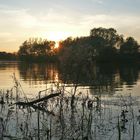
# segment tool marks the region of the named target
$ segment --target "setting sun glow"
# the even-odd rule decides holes
[[[53,41],[57,42],[61,40],[63,40],[70,36],[70,33],[68,32],[63,32],[55,31],[51,31],[49,32],[44,35],[43,36],[49,40],[53,40]]]
[[[57,42],[61,40],[65,40],[68,37],[75,37],[88,36],[90,29],[101,27],[108,28],[112,27],[118,30],[118,33],[124,34],[124,36],[133,36],[140,43],[140,29],[139,25],[140,21],[140,15],[139,17],[140,10],[139,6],[140,4],[140,0],[116,0],[118,1],[110,0],[78,0],[63,0],[58,2],[57,0],[40,0],[42,1],[34,0],[26,0],[22,1],[16,0],[0,0],[0,20],[1,18],[0,27],[1,31],[0,32],[0,51],[13,52],[17,52],[22,43],[30,38],[40,38],[50,40]]]
[[[55,49],[59,48],[59,42],[55,42],[55,48],[54,46]]]

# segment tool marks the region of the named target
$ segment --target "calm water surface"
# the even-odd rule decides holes
[[[78,81],[75,72],[70,70],[66,72],[62,69],[58,68],[58,66],[51,64],[30,64],[18,62],[6,62],[0,61],[0,90],[0,99],[4,98],[6,104],[0,104],[0,139],[4,138],[3,140],[15,139],[50,140],[69,140],[76,139],[80,140],[87,137],[91,140],[95,139],[98,140],[113,140],[119,138],[119,132],[120,132],[122,140],[133,140],[131,139],[140,140],[140,98],[136,97],[140,95],[140,66],[132,64],[123,65],[109,64],[100,64],[93,65],[89,72],[88,66],[84,73],[78,73],[79,77]],[[20,92],[17,93],[16,87],[10,92],[6,90],[11,88],[15,85],[13,78],[14,75],[21,85],[27,97],[32,98],[38,98],[38,92],[42,90],[50,88],[51,90],[59,85],[57,84],[65,86],[65,90],[61,90],[63,94],[59,96],[37,104],[36,105],[41,107],[43,110],[32,108],[34,107],[16,106],[15,103],[20,100],[24,100],[27,98],[20,98]],[[76,96],[73,99],[72,93],[74,93],[75,83],[78,84]],[[50,94],[50,92],[46,92],[45,94]],[[127,95],[125,96],[119,96],[121,95]],[[119,125],[119,131],[117,130]],[[131,92],[131,96],[129,96]]]
[[[99,65],[94,65],[92,71],[92,75],[84,74],[82,74],[78,81],[79,87],[82,91],[85,90],[93,94],[96,94],[101,93],[104,95],[113,95],[122,94],[124,95],[130,93],[135,96],[139,96],[140,94],[140,66],[135,64],[116,65],[110,64],[101,64]],[[57,66],[53,64],[30,64],[19,62],[8,62],[0,61],[0,89],[7,89],[12,87],[13,85],[13,78],[12,78],[14,74],[19,82],[21,83],[22,87],[27,95],[35,94],[39,91],[45,89],[49,87],[54,83],[58,83],[56,82],[62,83],[66,82],[67,88],[71,87],[75,80],[73,76],[74,75],[69,75],[67,79],[65,78],[63,73],[59,70]]]

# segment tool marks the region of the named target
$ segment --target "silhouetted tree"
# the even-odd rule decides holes
[[[90,60],[91,62],[96,60],[97,61],[113,61],[117,58],[118,52],[120,46],[123,42],[123,37],[122,35],[118,35],[116,30],[112,28],[107,29],[105,28],[95,28],[90,31],[90,36],[77,38],[68,38],[60,43],[60,55],[61,60],[66,61],[66,59],[63,59],[63,55],[64,56],[68,58],[67,56],[74,58],[74,56],[79,56],[73,60],[77,61],[79,57],[80,58],[82,59],[84,57],[88,61]],[[78,49],[79,48],[81,49]]]
[[[54,41],[42,40],[41,38],[37,38],[29,39],[29,41],[25,41],[20,47],[19,52],[18,50],[19,57],[23,60],[29,60],[42,61],[51,60],[55,61],[59,60],[63,64],[67,63],[67,65],[73,65],[90,64],[94,61],[101,62],[108,61],[106,62],[112,61],[112,62],[116,61],[120,61],[125,59],[126,61],[131,60],[135,60],[139,58],[140,57],[139,50],[139,45],[135,39],[131,37],[128,38],[124,41],[123,35],[119,35],[115,29],[113,28],[105,29],[107,28],[103,28],[99,27],[101,28],[95,28],[90,31],[90,35],[85,37],[79,37],[75,38],[69,37],[68,38],[64,40],[59,42],[59,47],[58,49],[54,49],[55,43]]]
[[[99,38],[97,37],[104,39],[106,44],[106,46],[117,47],[118,47],[123,40],[123,39],[122,35],[118,35],[117,31],[113,28],[105,29],[107,28],[103,28],[99,27],[101,28],[95,28],[90,31],[90,36],[95,36],[93,37]]]
[[[19,56],[21,60],[36,61],[41,61],[48,60],[52,59],[54,55],[53,50],[55,43],[54,41],[51,41],[39,39],[35,38],[36,39],[29,39],[29,41],[25,41],[20,47],[18,53]]]
[[[127,62],[130,61],[137,61],[139,58],[139,49],[140,47],[136,40],[132,37],[128,37],[125,41],[120,47],[120,54],[119,59],[120,59]]]
[[[128,37],[125,42],[121,45],[120,49],[120,53],[127,54],[134,54],[138,53],[139,49],[140,46],[138,44],[136,40],[132,37]]]

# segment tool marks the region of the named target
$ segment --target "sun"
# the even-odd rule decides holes
[[[66,37],[65,34],[66,33],[60,32],[49,32],[48,35],[48,39],[52,40],[57,42],[58,41],[62,40]]]
[[[54,47],[55,49],[59,48],[59,40],[57,43],[55,40],[55,46]]]
[[[63,40],[72,35],[71,34],[71,33],[63,31],[49,31],[45,33],[41,33],[41,35],[42,37],[48,39],[46,40],[51,40],[56,42],[60,42],[58,41]]]
[[[71,33],[66,31],[50,31],[46,32],[40,33],[40,36],[42,36],[42,38],[53,41],[55,41],[55,48],[59,48],[59,41],[64,40],[68,37],[71,36]]]
[[[70,32],[60,31],[50,31],[52,32],[48,32],[48,39],[51,40],[55,41],[56,42],[60,42],[58,41],[63,40],[72,35],[71,34]]]

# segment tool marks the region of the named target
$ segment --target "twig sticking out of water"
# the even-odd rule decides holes
[[[60,95],[61,93],[60,91],[59,93],[51,94],[47,96],[43,97],[39,99],[34,100],[30,102],[17,102],[14,104],[19,105],[32,105],[38,103],[42,101],[48,100],[49,99]]]

